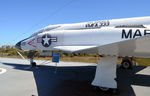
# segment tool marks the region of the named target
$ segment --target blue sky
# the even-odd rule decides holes
[[[29,36],[36,31],[43,27],[47,25],[55,24],[72,23],[82,22],[89,21],[100,20],[109,19],[124,18],[135,17],[150,16],[150,0],[0,0],[0,46],[5,45],[13,45],[20,40],[25,38]]]

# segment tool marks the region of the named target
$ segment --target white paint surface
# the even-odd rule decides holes
[[[0,75],[6,72],[8,70],[1,68],[0,69]]]
[[[133,90],[135,91],[135,95],[138,96],[149,96],[149,93],[150,87],[143,86],[133,85],[132,86]]]

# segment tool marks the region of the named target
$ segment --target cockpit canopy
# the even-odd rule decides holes
[[[47,26],[39,30],[31,35],[30,37],[36,36],[37,34],[42,33],[48,31],[53,30],[61,26],[59,25],[50,25],[48,26]]]

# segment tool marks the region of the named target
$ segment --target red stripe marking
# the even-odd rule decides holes
[[[34,47],[38,47],[36,46],[31,44],[34,43],[35,38],[34,40],[33,38],[30,42],[28,42],[29,45]]]

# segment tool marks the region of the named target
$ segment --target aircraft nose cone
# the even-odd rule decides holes
[[[22,41],[18,42],[15,46],[15,48],[21,50],[21,42]]]

